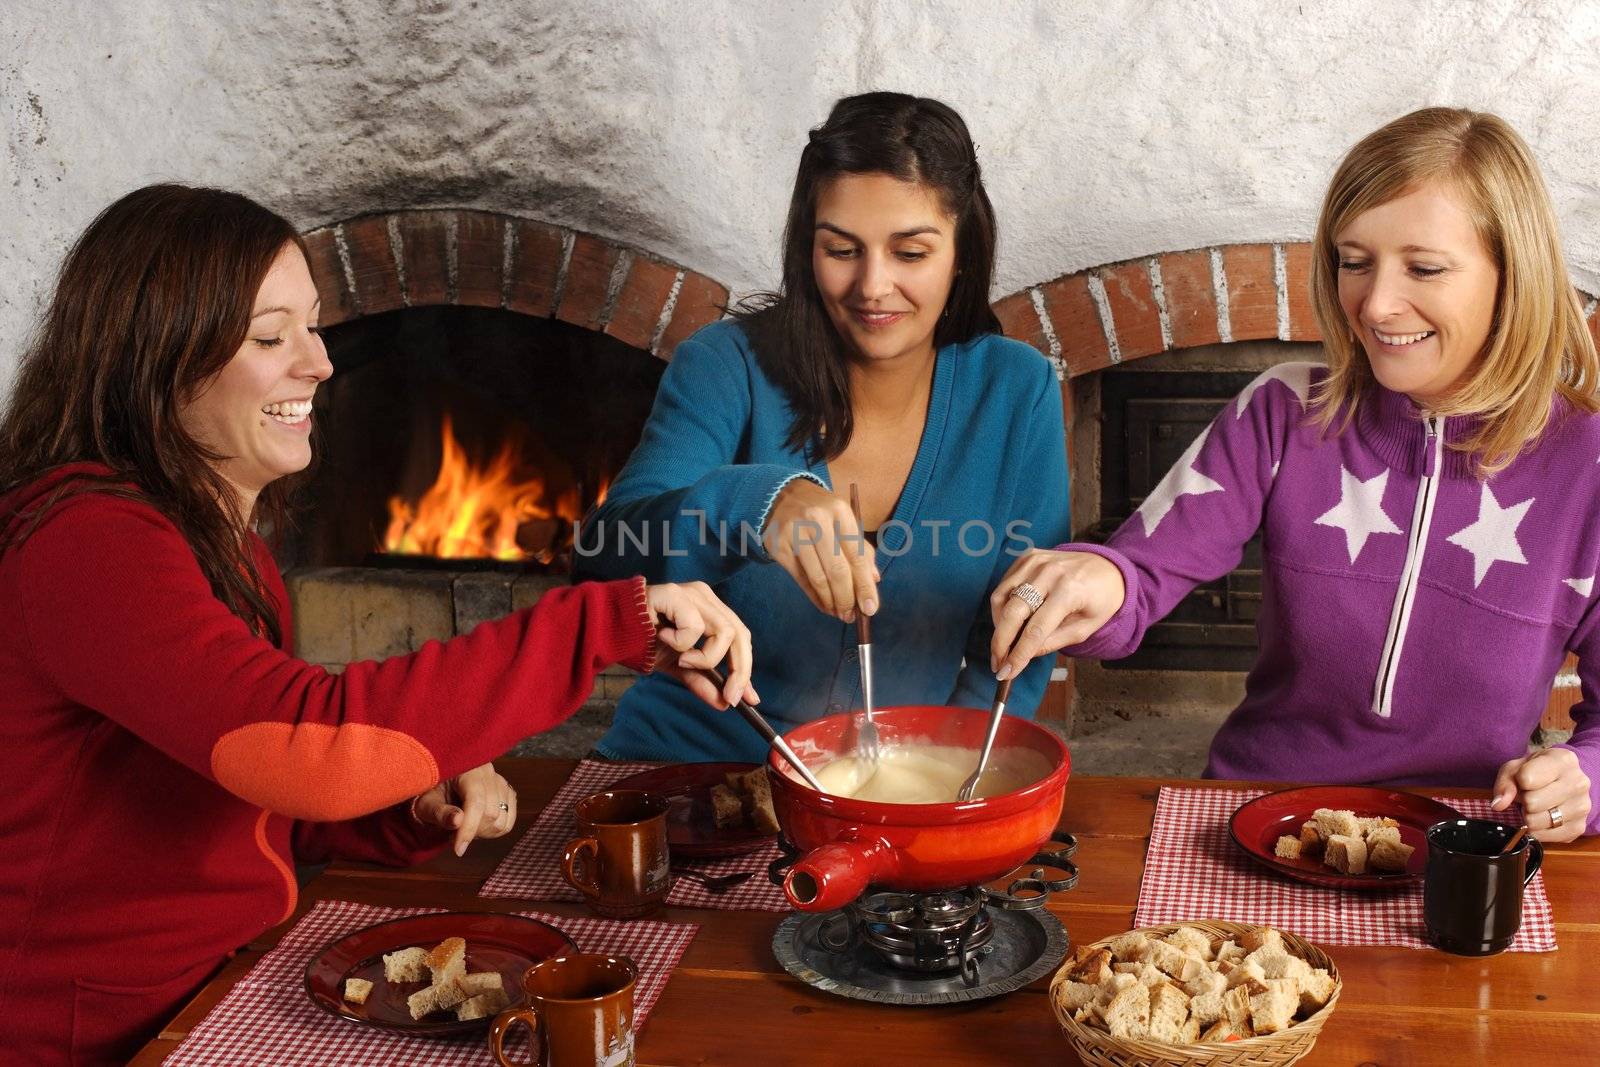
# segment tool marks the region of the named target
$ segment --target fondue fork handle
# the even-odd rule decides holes
[[[858,609],[856,622],[858,641],[858,659],[862,691],[864,722],[858,732],[857,741],[857,756],[874,764],[878,763],[880,739],[874,716],[872,646],[870,617]],[[862,525],[857,484],[850,483],[850,499],[851,509],[859,529]]]
[[[814,775],[800,758],[759,712],[741,698],[734,706],[740,715],[765,738],[769,745],[778,752],[795,770],[806,784],[820,793],[827,793]],[[725,684],[722,674],[712,667],[703,672],[714,681],[720,692]]]
[[[976,768],[963,783],[957,795],[959,801],[964,802],[971,800],[989,759],[993,745],[1005,708],[1011,686],[1011,678],[998,683],[986,736]]]

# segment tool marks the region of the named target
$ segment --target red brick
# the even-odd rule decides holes
[[[344,232],[354,280],[358,307],[362,314],[372,314],[404,307],[404,302],[388,231],[388,215],[364,217],[344,224]]]
[[[1122,359],[1129,360],[1160,353],[1165,350],[1161,329],[1159,313],[1147,267],[1143,260],[1118,265],[1103,272],[1102,277]]]
[[[636,348],[648,350],[665,304],[678,273],[677,269],[640,256],[635,256],[617,301],[611,320],[606,325],[605,332]]]
[[[551,315],[563,250],[563,233],[559,228],[528,220],[517,220],[515,224],[515,242],[506,307],[511,310],[535,316]]]
[[[1314,314],[1311,293],[1311,281],[1312,247],[1310,243],[1300,242],[1285,244],[1287,299],[1289,315],[1289,341],[1320,341],[1322,337]]]
[[[447,213],[434,211],[408,211],[396,215],[404,269],[404,291],[410,306],[442,305],[449,302]]]
[[[561,301],[556,316],[562,320],[590,329],[597,329],[602,325],[598,319],[603,311],[611,277],[620,251],[608,242],[588,234],[578,234],[574,242]]]
[[[1075,376],[1111,365],[1110,352],[1098,312],[1088,290],[1086,275],[1079,273],[1058,278],[1041,286],[1046,312],[1049,316],[1070,375]]]
[[[321,300],[320,325],[331,326],[349,320],[358,314],[355,302],[346,284],[343,267],[339,257],[334,229],[330,227],[313,231],[303,236],[308,254],[308,265]]]
[[[1224,270],[1227,277],[1229,311],[1232,340],[1237,341],[1278,337],[1277,297],[1273,251],[1270,245],[1256,244],[1252,245],[1230,245],[1223,249]]]
[[[993,305],[993,309],[1000,322],[1005,336],[1025,342],[1044,354],[1049,355],[1049,347],[1029,289],[1025,289],[1001,300]]]
[[[456,301],[459,305],[497,308],[502,306],[502,287],[505,221],[501,216],[475,211],[456,212]]]
[[[714,281],[696,272],[686,270],[672,316],[655,354],[669,362],[673,351],[680,342],[702,327],[721,318],[728,301],[728,290]]]
[[[1209,253],[1203,250],[1164,254],[1158,258],[1174,348],[1186,348],[1218,343],[1220,336],[1217,322],[1215,293]]]

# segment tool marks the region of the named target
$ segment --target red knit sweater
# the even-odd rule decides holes
[[[549,593],[537,605],[406,657],[354,664],[335,676],[252,634],[212,593],[190,548],[174,526],[150,506],[93,493],[58,504],[24,543],[0,556],[0,765],[6,771],[0,817],[0,1042],[7,1063],[124,1062],[232,952],[289,916],[295,905],[294,863],[337,857],[404,864],[431,854],[449,838],[409,821],[408,800],[440,781],[498,757],[522,737],[560,722],[584,700],[598,671],[613,662],[648,670],[655,640],[641,580],[582,585]],[[291,630],[286,591],[265,547],[257,542],[258,558],[287,634]],[[38,500],[59,474],[0,504],[2,514],[21,499]]]

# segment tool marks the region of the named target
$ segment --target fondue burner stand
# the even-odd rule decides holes
[[[773,940],[774,954],[787,971],[806,983],[846,997],[882,1003],[920,1005],[956,1003],[991,998],[1022,988],[1054,969],[1066,955],[1069,939],[1065,926],[1044,907],[1051,894],[1071,889],[1077,882],[1077,869],[1069,860],[1077,845],[1070,834],[1056,833],[1057,848],[1039,852],[1014,874],[1026,871],[1001,890],[978,885],[927,893],[870,891],[840,910],[823,913],[795,912],[781,922]],[[797,853],[780,839],[784,855],[768,871],[778,884]],[[1046,877],[1052,869],[1065,877]]]

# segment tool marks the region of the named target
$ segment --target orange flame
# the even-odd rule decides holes
[[[415,506],[398,495],[389,499],[390,520],[384,539],[384,551],[442,558],[490,558],[509,561],[535,559],[549,563],[557,543],[563,547],[570,536],[570,523],[582,516],[579,486],[572,484],[549,501],[543,478],[516,479],[517,451],[509,440],[484,468],[476,468],[454,436],[448,413],[442,419],[442,455],[437,479]],[[559,520],[551,534],[552,546],[530,552],[519,543],[517,532],[529,522]]]

